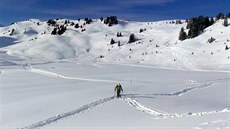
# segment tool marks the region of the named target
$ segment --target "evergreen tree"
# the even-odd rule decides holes
[[[181,20],[176,20],[176,24],[182,24]]]
[[[12,29],[10,34],[8,35],[12,36],[14,33],[15,29]]]
[[[230,18],[230,12],[229,12],[226,17]]]
[[[65,20],[64,24],[69,24],[71,22],[69,20]]]
[[[79,24],[77,24],[79,23],[75,24],[75,28],[79,28]]]
[[[187,24],[187,29],[189,29],[188,36],[188,38],[193,38],[199,35],[200,32],[203,32],[203,30],[214,23],[214,21],[212,17],[209,21],[209,17],[198,16],[200,17],[195,17],[190,20]]]
[[[54,26],[56,23],[57,22],[52,19],[49,19],[47,22],[48,25],[50,25]]]
[[[229,48],[226,44],[225,50],[228,50]]]
[[[115,44],[115,42],[113,38],[112,38],[110,42],[110,46],[111,45]]]
[[[85,18],[85,22],[86,24],[90,24],[93,20],[88,18]]]
[[[103,17],[101,17],[100,20],[103,21]]]
[[[194,24],[193,24],[188,32],[188,38],[193,38],[197,36],[198,36],[199,31],[198,30],[199,27],[197,23],[196,23]]]
[[[86,31],[85,27],[84,29],[83,27],[81,31],[82,32]]]
[[[224,13],[220,13],[216,16],[216,20],[223,19],[224,19],[225,15],[224,17]]]
[[[85,18],[84,21],[88,21],[89,19],[90,18]]]
[[[210,25],[213,25],[214,24],[214,20],[212,16],[210,20]]]
[[[121,45],[120,41],[118,41],[118,47],[122,46]]]
[[[145,27],[144,29],[140,29],[139,32],[141,33],[147,30],[146,29]]]
[[[210,38],[209,38],[207,42],[210,43],[214,42],[216,39],[212,37]]]
[[[208,26],[212,25],[210,22],[209,17],[204,17],[203,20],[204,28],[203,29],[207,28]],[[201,22],[201,24],[202,24],[202,23]],[[202,29],[202,31],[203,31],[203,30]]]
[[[118,24],[118,21],[116,16],[110,16],[112,17],[108,17],[104,20],[104,24],[108,24],[108,26],[110,26]]]
[[[228,20],[226,16],[223,23],[223,24],[226,28],[228,25]]]
[[[56,35],[57,33],[57,28],[54,28],[52,32],[51,31],[51,35]]]
[[[134,34],[131,34],[129,38],[129,39],[128,43],[132,43],[138,40],[135,36]]]
[[[122,37],[122,33],[121,32],[117,32],[117,37]]]
[[[73,22],[72,21],[70,25],[73,26],[76,24]]]
[[[185,32],[183,27],[182,26],[179,36],[179,40],[183,41],[184,40],[187,38],[186,32]]]
[[[189,20],[187,23],[186,29],[190,29],[193,23],[193,20]]]
[[[104,24],[108,24],[109,22],[108,18],[104,19]]]
[[[61,25],[60,28],[59,28],[57,33],[60,35],[61,35],[66,31],[66,27],[63,25]]]

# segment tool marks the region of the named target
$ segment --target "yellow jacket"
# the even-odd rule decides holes
[[[121,90],[123,93],[123,90],[120,84],[116,85],[116,86],[114,91],[120,92]]]

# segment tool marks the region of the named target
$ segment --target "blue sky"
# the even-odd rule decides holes
[[[137,21],[152,21],[170,19],[188,19],[194,16],[198,16],[202,15],[207,16],[214,16],[220,12],[226,13],[230,12],[230,0],[0,0],[0,24],[7,25],[16,22],[32,18],[38,18],[36,19],[46,20],[52,18],[64,18],[75,19],[89,17],[93,18],[97,18],[114,15],[121,19],[125,19]]]

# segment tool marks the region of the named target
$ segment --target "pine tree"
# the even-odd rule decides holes
[[[100,20],[103,21],[103,17],[101,17]]]
[[[54,28],[52,32],[51,31],[51,35],[56,35],[57,33],[57,28]]]
[[[131,34],[129,38],[129,39],[128,43],[132,43],[138,40],[135,36],[134,34]]]
[[[198,24],[196,23],[192,25],[188,33],[188,38],[193,38],[197,36],[198,36],[199,32],[198,28],[199,28]]]
[[[49,19],[47,22],[48,25],[50,25],[54,26],[56,23],[57,22],[52,19]]]
[[[77,24],[79,23],[75,24],[75,28],[79,28],[79,24]]]
[[[176,24],[182,24],[181,20],[176,20]]]
[[[230,12],[229,12],[226,17],[230,18]]]
[[[210,20],[210,25],[213,25],[214,24],[214,20],[212,16]]]
[[[186,29],[190,29],[193,23],[193,20],[189,20],[187,23]]]
[[[186,32],[185,32],[183,27],[182,26],[179,36],[179,40],[183,41],[184,40],[188,37],[187,36]]]
[[[111,45],[115,44],[115,42],[113,38],[112,38],[110,42],[110,46]]]
[[[63,25],[61,25],[60,28],[59,28],[57,33],[60,35],[61,35],[65,32],[67,28]]]
[[[121,45],[121,42],[119,40],[118,42],[118,47],[122,46]]]
[[[228,50],[229,48],[226,44],[225,50]]]
[[[116,16],[110,16],[112,17],[108,17],[104,20],[104,24],[108,24],[108,26],[112,26],[118,24],[118,21]]]
[[[226,16],[223,23],[223,24],[226,28],[228,25],[228,20]]]
[[[142,29],[141,30],[140,28],[139,33],[145,32],[143,31],[146,31],[146,28]]]
[[[187,24],[187,29],[189,29],[188,36],[188,38],[193,38],[199,35],[200,32],[203,32],[204,29],[213,24],[213,22],[212,24],[208,17],[200,16],[199,17],[195,17],[190,20]]]
[[[216,20],[223,19],[224,19],[224,13],[220,13],[216,16]]]
[[[121,32],[117,32],[117,37],[122,37],[122,33]]]
[[[89,23],[93,22],[93,20],[88,18],[85,18],[85,23],[87,24],[91,24]]]
[[[8,35],[12,36],[14,33],[15,29],[12,29],[10,34]]]
[[[209,38],[207,42],[210,43],[214,42],[216,39],[212,37],[210,38]]]
[[[73,22],[72,21],[70,25],[73,26],[76,24]]]

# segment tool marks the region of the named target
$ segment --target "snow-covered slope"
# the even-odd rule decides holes
[[[11,129],[21,128],[26,129],[49,128],[96,128],[100,129],[129,128],[165,128],[169,129],[194,128],[204,129],[209,128],[221,128],[226,129],[230,127],[229,120],[230,111],[229,102],[230,104],[229,95],[229,73],[221,72],[207,72],[195,71],[158,69],[151,67],[140,65],[141,66],[110,64],[101,64],[93,63],[92,65],[78,64],[67,62],[60,62],[56,63],[52,63],[17,66],[8,66],[0,69],[1,88],[0,125],[1,129]],[[118,81],[122,84],[124,91],[121,99],[114,98],[114,86]]]
[[[26,21],[16,23],[10,26],[0,27],[0,129],[30,129],[45,128],[50,129],[63,128],[67,129],[80,128],[114,129],[115,128],[164,128],[185,129],[189,128],[200,129],[230,129],[229,85],[230,83],[229,68],[230,60],[229,50],[225,50],[226,45],[230,46],[229,42],[230,27],[223,27],[222,20],[217,21],[213,26],[206,28],[204,32],[194,39],[189,39],[182,41],[178,41],[179,32],[181,28],[186,26],[186,23],[180,24],[169,24],[170,21],[148,22],[135,22],[119,21],[119,24],[109,27],[99,20],[95,20],[90,24],[83,25],[85,20],[70,20],[83,26],[77,29],[70,25],[67,26],[67,31],[62,35],[51,35],[54,26],[49,26],[46,22],[35,19],[31,19]],[[123,87],[124,91],[121,98],[115,98],[114,87],[119,82]],[[133,43],[128,43],[129,37],[133,32],[139,40]],[[210,37],[217,39],[211,43],[206,43]],[[57,20],[57,24],[64,24],[65,19]],[[121,32],[124,37],[116,37],[117,32]],[[109,45],[112,38],[117,42],[113,45]],[[140,29],[147,29],[140,34]],[[121,46],[117,45],[119,40]],[[82,32],[82,28],[87,29]]]
[[[34,19],[31,19],[26,21],[16,23],[10,26],[0,28],[0,39],[1,37],[0,47],[1,53],[5,53],[11,56],[18,56],[18,55],[35,59],[49,60],[66,60],[66,59],[79,62],[104,62],[111,63],[146,64],[152,65],[159,67],[182,69],[189,69],[196,70],[200,69],[213,70],[229,70],[230,59],[229,50],[225,50],[226,45],[230,46],[230,26],[226,27],[222,26],[223,20],[219,20],[213,25],[205,29],[205,31],[196,38],[179,41],[178,38],[181,27],[186,28],[186,23],[180,24],[170,24],[170,21],[148,22],[135,22],[119,21],[119,24],[109,27],[101,21],[95,18],[92,23],[84,25],[84,20],[70,20],[70,22],[78,23],[79,25],[83,25],[83,27],[77,29],[69,24],[67,27],[67,31],[62,35],[51,35],[51,31],[53,30],[54,26],[48,26],[46,22]],[[128,44],[129,37],[133,32],[139,40],[133,43]],[[207,40],[212,37],[216,39],[214,43],[207,43]],[[65,23],[65,19],[55,21],[60,25]],[[112,38],[117,42],[113,45],[109,45]],[[117,32],[121,32],[123,36],[119,37],[116,36]],[[140,34],[140,29],[147,29]],[[120,42],[121,46],[118,46],[118,41]],[[82,28],[87,29],[82,32]]]

